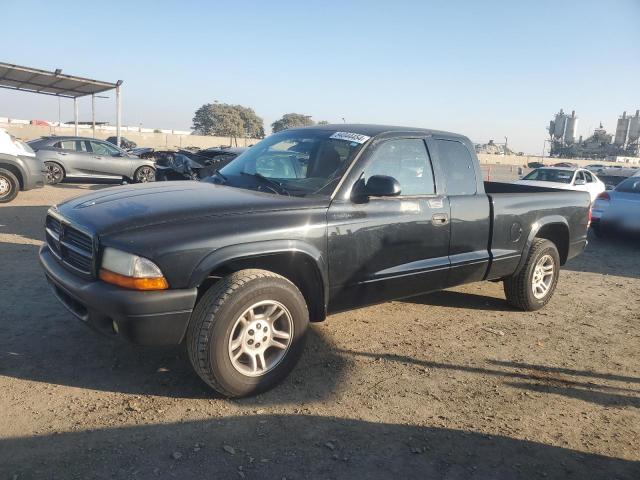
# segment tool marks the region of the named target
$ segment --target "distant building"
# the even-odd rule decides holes
[[[576,140],[578,119],[574,111],[569,115],[565,114],[561,108],[559,113],[555,114],[554,119],[550,121],[548,129],[551,145],[550,156],[569,158],[581,158],[602,159],[614,157],[637,157],[640,152],[640,110],[637,110],[635,116],[629,118],[624,111],[617,122],[615,135],[608,134],[601,124],[585,141],[581,136]]]

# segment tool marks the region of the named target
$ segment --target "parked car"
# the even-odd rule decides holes
[[[136,148],[137,144],[134,142],[126,138],[121,136],[120,139],[120,148],[124,149],[125,150],[131,150]],[[117,136],[111,136],[105,140],[113,145],[117,146]]]
[[[605,184],[608,191],[614,188],[620,183],[627,178],[632,176],[638,172],[638,168],[632,168],[616,166],[617,167],[609,167],[605,168],[598,174],[598,178],[600,178]]]
[[[585,169],[573,169],[553,167],[545,167],[534,170],[515,183],[523,185],[529,185],[570,190],[584,191],[589,193],[592,202],[594,201],[598,194],[606,190],[606,185],[594,174]]]
[[[155,166],[153,160],[147,159],[141,159],[106,141],[92,138],[68,136],[47,136],[28,142],[31,148],[35,151],[37,156],[44,164],[47,171],[46,180],[48,184],[56,184],[67,178],[79,180],[101,179],[106,180],[123,180],[138,183],[143,183],[155,180]]]
[[[540,162],[535,161],[533,162],[529,162],[527,165],[528,168],[539,168],[544,167],[544,164]]]
[[[195,152],[184,150],[180,150],[177,152],[158,152],[156,155],[156,181],[173,180],[184,180],[186,179],[197,180],[208,177],[214,174],[216,170],[222,168],[247,149],[243,148],[210,148]]]
[[[285,130],[266,138],[205,181],[122,186],[74,198],[50,209],[46,219],[46,240],[38,256],[56,296],[80,321],[108,334],[142,344],[185,344],[195,371],[211,387],[230,397],[246,396],[271,388],[290,372],[301,355],[309,321],[323,321],[327,314],[482,280],[503,281],[508,303],[527,312],[543,308],[553,295],[562,264],[582,252],[586,244],[590,199],[582,192],[483,181],[473,144],[465,136],[416,128],[339,124]]]
[[[553,165],[554,167],[567,168],[578,168],[578,165],[574,163],[566,162],[559,162]]]
[[[588,164],[585,168],[593,173],[599,174],[606,166],[603,164],[590,164],[589,166]]]
[[[13,200],[17,196],[19,191],[23,191],[44,186],[44,166],[41,161],[37,159],[35,154],[31,148],[25,143],[10,134],[4,129],[0,128],[0,203],[7,203]]]
[[[597,198],[592,207],[592,216],[591,227],[593,231],[597,236],[601,237],[609,233],[616,233],[636,235],[640,234],[640,176],[633,176],[627,178],[620,183],[612,190],[601,193]]]

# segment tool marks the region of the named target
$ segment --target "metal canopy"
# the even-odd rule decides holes
[[[95,106],[94,95],[103,92],[114,89],[116,90],[116,116],[117,144],[120,145],[121,116],[121,86],[123,82],[119,80],[115,83],[101,81],[63,74],[61,69],[49,71],[0,62],[0,88],[49,95],[66,98],[72,98],[74,103],[75,134],[78,135],[78,117],[77,98],[92,95],[92,115],[94,119],[94,137],[95,135]]]
[[[0,88],[4,88],[71,98],[76,98],[98,93],[117,88],[117,83],[100,81],[63,74],[58,70],[53,72],[10,64],[0,63]]]

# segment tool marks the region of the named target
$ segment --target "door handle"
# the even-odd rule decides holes
[[[68,153],[64,152],[57,152],[58,155],[68,155]]]
[[[437,214],[433,214],[432,216],[431,223],[436,226],[444,225],[448,224],[449,220],[449,218],[447,214],[443,213],[439,213]]]

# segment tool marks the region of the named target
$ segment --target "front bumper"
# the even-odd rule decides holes
[[[120,336],[133,343],[148,345],[172,345],[182,343],[197,296],[197,289],[186,289],[143,292],[124,289],[96,280],[85,280],[73,274],[60,264],[45,243],[39,251],[39,258],[47,279],[59,301],[75,316],[84,323],[103,333],[114,336]]]

